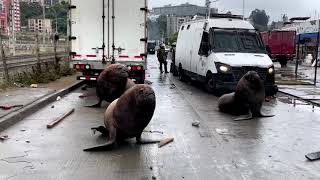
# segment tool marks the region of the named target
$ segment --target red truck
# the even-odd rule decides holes
[[[261,32],[261,36],[264,43],[270,56],[273,60],[273,61],[277,61],[282,65],[286,65],[288,60],[292,60],[295,56],[296,48],[296,32],[294,31],[268,31],[264,32]]]

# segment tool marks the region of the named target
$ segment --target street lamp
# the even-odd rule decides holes
[[[206,3],[206,4],[208,8],[208,19],[210,19],[211,13],[211,7],[210,9],[211,3],[217,2],[220,0],[212,0],[214,1],[207,0]]]
[[[243,21],[245,18],[245,0],[243,0]]]

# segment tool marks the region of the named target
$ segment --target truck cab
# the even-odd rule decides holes
[[[181,80],[190,79],[199,81],[204,83],[206,90],[210,92],[221,91],[234,91],[238,82],[246,72],[254,70],[259,74],[264,83],[267,95],[274,95],[277,91],[277,87],[275,84],[275,78],[273,62],[268,55],[259,33],[250,23],[244,20],[240,16],[228,15],[221,15],[218,17],[214,17],[210,19],[192,21],[183,24],[180,29],[176,47],[176,54],[175,65],[178,70],[178,75]]]

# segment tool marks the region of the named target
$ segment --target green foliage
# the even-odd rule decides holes
[[[161,36],[166,37],[167,33],[167,17],[165,15],[161,15],[157,20],[158,25],[160,32]]]
[[[178,36],[178,32],[177,32],[173,34],[172,34],[169,39],[169,43],[172,44],[177,41]]]
[[[268,29],[268,24],[270,17],[266,14],[265,10],[255,9],[255,10],[251,12],[251,14],[249,18],[251,19],[253,24],[255,28],[259,29],[260,31],[264,31]]]

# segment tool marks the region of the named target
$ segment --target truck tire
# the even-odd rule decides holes
[[[279,59],[279,62],[281,66],[286,66],[288,61],[286,57],[283,57]]]
[[[216,85],[213,75],[209,72],[206,77],[206,80],[204,85],[205,91],[211,94],[215,93],[216,89]]]

